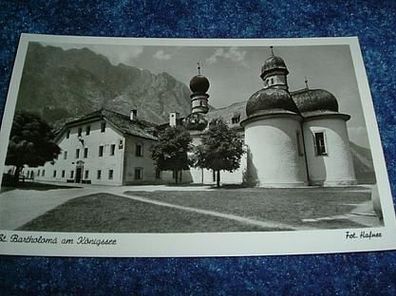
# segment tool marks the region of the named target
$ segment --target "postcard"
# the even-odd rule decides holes
[[[0,255],[144,257],[184,256],[232,256],[306,254],[390,250],[396,247],[396,220],[384,156],[358,38],[246,39],[165,39],[61,36],[21,34],[0,131]]]

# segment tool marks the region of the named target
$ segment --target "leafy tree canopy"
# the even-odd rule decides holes
[[[25,165],[28,165],[34,167],[44,165],[45,162],[54,160],[60,152],[60,149],[54,141],[55,136],[49,125],[38,116],[34,114],[25,112],[16,112],[14,117],[6,159],[6,165],[14,165],[20,169]]]
[[[218,172],[217,176],[217,184],[219,187],[220,171],[224,170],[232,172],[240,167],[240,160],[244,152],[243,142],[234,129],[230,129],[220,118],[212,121],[209,125],[209,130],[202,136],[202,145],[198,146],[195,153],[196,157],[195,162],[195,166],[213,170]]]
[[[167,128],[159,134],[159,140],[153,148],[152,153],[152,157],[156,162],[157,168],[161,170],[185,170],[189,168],[189,162],[187,152],[191,151],[191,143],[192,139],[188,131],[184,127],[180,126],[170,127]]]

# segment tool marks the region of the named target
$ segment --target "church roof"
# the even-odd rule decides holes
[[[286,66],[285,62],[281,57],[277,56],[272,56],[265,60],[265,61],[261,69],[261,77],[263,77],[269,72],[276,70],[281,70],[286,72],[287,75],[289,73]]]
[[[275,88],[265,88],[258,91],[251,96],[248,101],[246,105],[246,113],[248,117],[256,113],[262,113],[266,111],[288,111],[296,113],[300,113],[299,112],[296,105],[292,99],[288,91],[283,89]]]
[[[309,112],[324,112],[328,111],[333,112],[338,112],[339,109],[337,100],[334,95],[327,91],[322,89],[312,89],[304,88],[306,89],[299,90],[291,93],[292,98],[296,105],[299,111],[303,115]]]
[[[190,82],[190,88],[193,93],[199,93],[203,94],[207,92],[209,88],[210,85],[208,80],[205,76],[201,75],[197,75],[193,77]]]

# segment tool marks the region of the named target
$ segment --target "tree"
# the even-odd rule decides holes
[[[36,167],[44,164],[48,161],[52,161],[57,157],[60,152],[60,149],[54,141],[55,136],[49,125],[38,116],[34,114],[26,112],[16,112],[14,117],[6,159],[6,165],[13,165],[16,167],[14,175],[16,183],[18,182],[20,173],[25,165]]]
[[[217,187],[220,187],[220,171],[224,170],[232,172],[240,167],[240,160],[244,152],[243,141],[234,129],[230,129],[221,119],[217,119],[210,122],[208,131],[202,136],[202,144],[196,148],[195,155],[195,166],[213,170],[217,173]]]
[[[180,126],[176,126],[174,127],[169,127],[167,128],[159,134],[159,140],[157,144],[153,147],[152,152],[152,157],[156,162],[156,168],[162,171],[165,170],[171,170],[174,172],[176,185],[179,180],[179,171],[189,169],[189,162],[187,153],[191,150],[191,143],[192,139],[188,131],[184,127]]]

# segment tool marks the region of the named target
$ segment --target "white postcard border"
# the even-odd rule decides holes
[[[56,256],[140,257],[155,257],[226,256],[269,255],[302,254],[388,250],[396,249],[396,222],[391,191],[380,138],[366,73],[357,37],[333,38],[271,39],[159,39],[65,36],[22,34],[19,44],[7,97],[0,133],[0,170],[3,171],[9,136],[15,109],[18,90],[24,64],[28,43],[32,41],[89,44],[138,45],[157,46],[266,46],[331,45],[348,45],[350,48],[369,138],[384,218],[385,227],[350,229],[270,232],[201,233],[160,234],[78,233],[46,232],[31,232],[0,230],[0,254],[11,255]],[[42,237],[42,242],[31,243],[17,243],[9,240],[13,236],[26,237],[30,236],[38,242]],[[381,237],[360,238],[361,232],[381,233]],[[357,239],[348,239],[347,235],[353,232],[357,234]],[[56,243],[43,242],[56,238]],[[2,236],[8,240],[2,242]],[[83,243],[89,241],[98,243]]]

